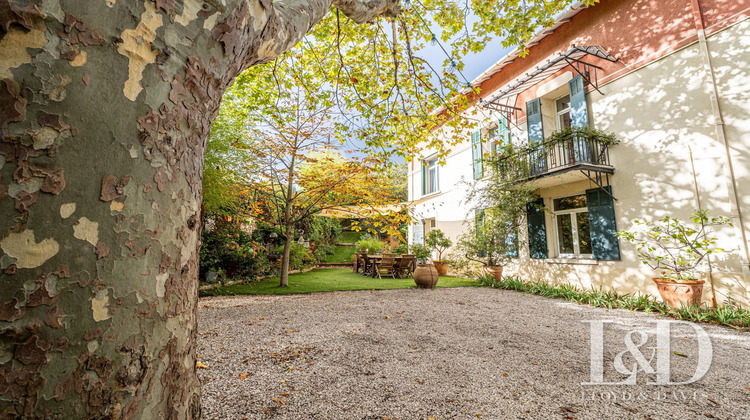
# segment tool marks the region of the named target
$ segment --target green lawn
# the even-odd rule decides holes
[[[338,245],[334,247],[332,255],[326,255],[323,262],[328,263],[352,263],[356,247],[352,246],[338,246]]]
[[[338,238],[338,242],[343,243],[354,243],[358,241],[365,232],[344,231],[339,234]]]
[[[380,279],[360,276],[354,273],[349,269],[319,269],[304,273],[293,274],[289,276],[289,286],[285,288],[278,287],[279,279],[273,278],[246,284],[238,284],[200,292],[201,296],[234,295],[271,295],[308,293],[328,291],[359,290],[372,290],[403,289],[416,287],[413,278],[397,279],[386,278]],[[476,287],[480,285],[476,280],[464,278],[446,276],[440,277],[437,286],[441,288],[452,287]]]

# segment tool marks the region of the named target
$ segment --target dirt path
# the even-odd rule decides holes
[[[336,292],[305,295],[250,297],[222,297],[201,299],[199,313],[198,356],[208,369],[199,369],[203,387],[203,416],[209,419],[302,418],[340,419],[567,418],[585,419],[594,418],[701,418],[750,419],[750,333],[702,324],[711,337],[713,358],[709,371],[700,381],[687,385],[645,385],[656,376],[640,373],[637,385],[581,385],[590,381],[591,325],[584,320],[614,320],[604,325],[604,381],[615,382],[625,378],[612,364],[618,353],[625,352],[620,370],[637,363],[631,354],[643,354],[646,359],[671,353],[671,381],[685,381],[693,376],[700,358],[694,330],[688,325],[673,325],[670,352],[650,350],[656,343],[654,322],[668,318],[617,310],[599,309],[513,292],[482,288],[457,288],[453,289]],[[649,333],[649,342],[639,347],[640,333],[631,330]],[[627,352],[626,338],[637,352]]]

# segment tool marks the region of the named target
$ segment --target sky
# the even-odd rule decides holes
[[[469,82],[470,82],[479,75],[511,51],[514,47],[503,47],[501,41],[497,40],[493,40],[488,44],[484,50],[477,53],[470,53],[463,58],[465,68],[461,71]],[[446,56],[439,46],[434,46],[428,45],[416,55],[428,61],[436,69],[441,68]],[[443,43],[444,47],[449,50],[447,45]]]
[[[462,72],[465,78],[470,82],[511,51],[513,47],[503,47],[499,40],[490,42],[484,50],[477,53],[471,53],[464,57],[463,61],[465,66]],[[428,61],[436,70],[441,69],[446,56],[439,46],[428,45],[416,55]],[[392,156],[391,161],[398,164],[405,164],[405,158],[398,156]]]

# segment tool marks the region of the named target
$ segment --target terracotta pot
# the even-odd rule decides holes
[[[438,281],[438,273],[434,265],[428,264],[418,263],[416,269],[413,274],[414,281],[418,287],[423,288],[434,288]]]
[[[489,274],[492,275],[495,281],[500,282],[502,279],[503,266],[484,266],[484,270]]]
[[[664,302],[675,309],[685,305],[700,305],[702,296],[702,292],[704,280],[677,281],[669,279],[657,278],[652,279],[656,284],[659,292]]]
[[[448,271],[448,269],[449,263],[438,260],[433,260],[433,262],[435,269],[436,269],[439,276],[446,276]]]

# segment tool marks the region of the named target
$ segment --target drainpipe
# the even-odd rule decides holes
[[[703,210],[701,203],[699,190],[698,186],[696,173],[694,165],[694,161],[691,147],[689,145],[688,148],[690,159],[695,191],[696,201],[698,212]],[[707,254],[706,258],[708,265],[708,278],[711,290],[711,300],[713,309],[718,307],[717,302],[714,282],[713,279],[713,273],[712,269],[711,256]],[[705,226],[701,218],[701,227],[705,230]]]
[[[737,182],[734,170],[730,147],[726,137],[724,122],[718,98],[718,89],[705,34],[705,29],[699,4],[699,0],[690,0],[698,37],[699,47],[704,63],[704,67],[710,83],[710,89],[709,93],[713,116],[716,137],[718,141],[724,148],[729,171],[728,190],[731,209],[731,218],[737,235],[740,239],[740,259],[747,296],[750,300],[750,251],[743,217],[740,205],[740,196],[737,186]]]

